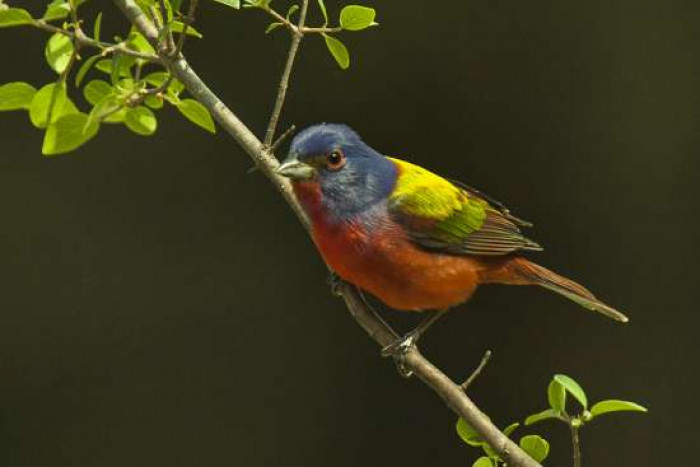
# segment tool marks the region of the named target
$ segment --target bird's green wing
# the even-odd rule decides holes
[[[387,201],[391,215],[408,233],[411,239],[418,245],[424,248],[452,254],[489,255],[503,255],[519,250],[541,250],[540,246],[522,235],[517,225],[529,224],[511,215],[503,205],[494,201],[472,188],[455,184],[425,169],[407,162],[392,158],[398,169],[399,173],[395,188]]]

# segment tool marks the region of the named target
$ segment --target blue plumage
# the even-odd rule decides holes
[[[370,147],[348,126],[340,124],[320,124],[309,127],[298,134],[292,142],[289,157],[317,165],[313,161],[323,157],[335,150],[340,150],[345,158],[345,165],[342,170],[334,171],[319,167],[317,176],[323,196],[324,206],[334,219],[340,221],[353,217],[359,213],[384,202],[395,187],[398,171],[393,162]]]

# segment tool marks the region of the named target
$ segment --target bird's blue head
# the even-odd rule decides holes
[[[397,177],[397,170],[395,164],[363,142],[359,135],[346,125],[338,124],[320,124],[306,128],[297,135],[292,142],[288,156],[279,168],[278,173],[289,178],[295,183],[318,183],[321,194],[321,201],[326,209],[337,218],[347,218],[371,207],[387,198],[394,188]]]

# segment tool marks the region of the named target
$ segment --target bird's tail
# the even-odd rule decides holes
[[[620,322],[629,322],[628,318],[624,314],[600,301],[589,291],[581,285],[550,270],[521,257],[513,257],[503,264],[487,271],[483,275],[484,282],[500,283],[524,285],[537,285],[555,292],[571,300],[588,309],[599,312],[608,317]]]

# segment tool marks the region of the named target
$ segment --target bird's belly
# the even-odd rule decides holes
[[[390,307],[400,310],[411,310],[444,309],[463,302],[470,298],[477,286],[479,265],[473,258],[439,254],[425,251],[417,248],[399,231],[388,229],[371,234],[357,231],[334,232],[332,236],[324,232],[316,232],[315,240],[327,264],[343,279],[354,284],[376,296]]]

